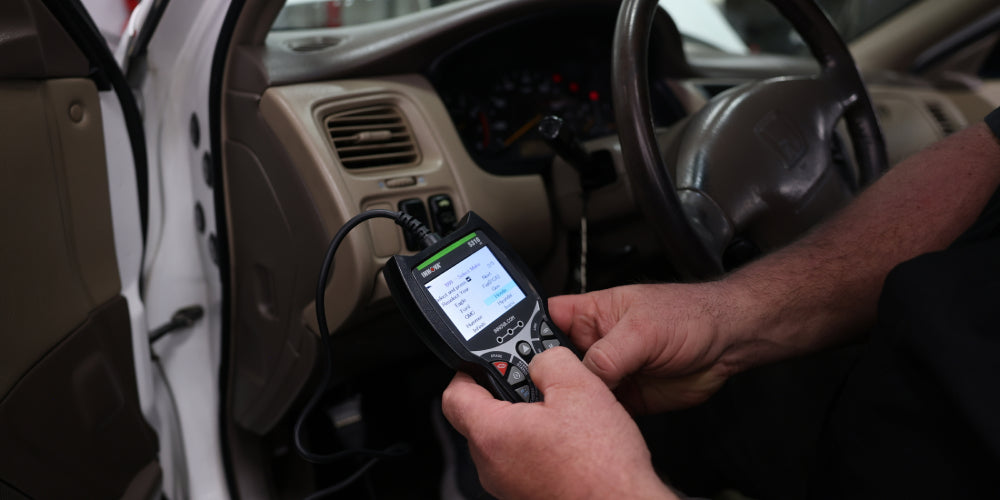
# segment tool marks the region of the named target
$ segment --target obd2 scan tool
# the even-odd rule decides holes
[[[499,399],[515,402],[534,402],[542,399],[528,375],[528,362],[542,350],[561,345],[573,349],[566,337],[554,327],[548,313],[547,304],[520,258],[487,223],[472,211],[459,222],[459,227],[447,237],[412,256],[394,255],[382,269],[392,296],[414,330],[431,350],[448,366],[467,373]]]

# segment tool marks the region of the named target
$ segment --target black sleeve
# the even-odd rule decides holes
[[[962,246],[989,238],[1000,236],[1000,188],[993,195],[976,221],[970,228],[953,243],[953,248]],[[985,117],[984,121],[1000,142],[1000,108],[998,108]]]
[[[878,308],[878,323],[847,379],[829,416],[816,479],[818,498],[884,499],[890,498],[997,498],[1000,483],[1000,397],[996,397],[1000,381],[1000,308],[996,308],[1000,279],[1000,239],[994,238],[965,248],[924,255],[896,267],[887,277]]]
[[[984,121],[991,130],[996,137],[1000,140],[1000,108],[997,108],[992,112],[985,117]]]

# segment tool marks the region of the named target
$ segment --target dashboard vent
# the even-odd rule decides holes
[[[344,167],[350,169],[359,169],[398,165],[408,165],[418,163],[419,153],[409,126],[399,109],[393,105],[375,105],[367,107],[338,112],[325,118],[326,124],[335,151]]]
[[[944,111],[939,104],[930,102],[926,104],[928,110],[938,124],[940,128],[945,135],[949,135],[957,131],[958,127],[953,123],[951,119]]]

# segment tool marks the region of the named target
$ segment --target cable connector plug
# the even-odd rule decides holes
[[[421,244],[423,248],[427,248],[441,241],[441,237],[434,232],[430,232],[421,238]]]
[[[393,220],[405,231],[406,231],[420,239],[422,248],[426,248],[441,241],[441,237],[432,231],[419,220],[409,214],[402,212],[397,212],[398,217]]]

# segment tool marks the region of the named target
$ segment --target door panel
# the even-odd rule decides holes
[[[0,83],[0,116],[14,118],[0,121],[0,149],[3,153],[3,168],[0,172],[0,226],[5,242],[0,251],[0,264],[5,277],[0,299],[4,313],[4,349],[0,349],[0,394],[6,393],[23,373],[71,330],[83,322],[90,311],[116,296],[120,289],[115,256],[97,91],[92,82],[81,78],[39,82]],[[79,123],[73,123],[69,115],[72,106],[83,116]]]
[[[2,0],[0,4],[0,32],[4,36],[0,40],[0,78],[32,79],[78,76],[86,76],[89,68],[87,60],[69,36],[41,3],[35,0]]]
[[[155,437],[143,420],[138,405],[130,343],[121,341],[129,332],[128,308],[124,298],[118,296],[91,313],[83,323],[60,342],[20,379],[16,387],[7,394],[0,406],[0,477],[26,495],[36,498],[125,498],[128,491],[134,499],[159,497],[160,471],[155,459]]]
[[[0,486],[30,498],[153,498],[159,496],[160,470],[156,457],[156,436],[144,420],[138,402],[128,306],[121,294],[115,250],[99,94],[96,86],[88,77],[89,65],[45,8],[33,0],[5,0],[0,7],[0,56],[28,53],[0,73],[0,330]]]

